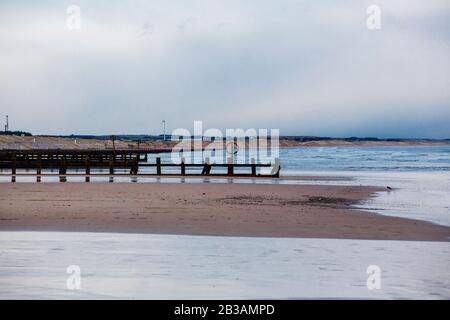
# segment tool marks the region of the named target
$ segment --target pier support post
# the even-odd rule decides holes
[[[66,176],[65,175],[67,170],[66,167],[66,157],[64,156],[62,160],[61,160],[59,172],[60,178],[60,182],[66,182],[67,180]]]
[[[85,178],[85,182],[90,182],[90,158],[91,157],[87,156],[85,162],[85,174],[86,174]]]
[[[280,167],[281,169],[279,158],[275,158],[274,160],[274,164],[272,169],[271,171],[271,175],[274,177],[279,177]]]
[[[37,173],[36,180],[37,182],[41,182],[41,174],[42,166],[41,155],[38,155],[37,158]]]
[[[111,176],[109,177],[109,181],[110,183],[114,182],[114,177],[111,175],[114,175],[114,163],[115,155],[110,155],[109,158],[109,173]]]
[[[130,174],[135,175],[139,174],[138,173],[139,163],[139,155],[137,155],[136,159],[133,160],[133,164],[130,170]]]
[[[156,158],[157,171],[157,175],[161,175],[161,158],[159,157]]]
[[[228,173],[227,171],[228,176],[232,176],[234,173],[233,158],[232,156],[227,159],[228,167]]]
[[[114,173],[114,157],[115,156],[111,155],[109,157],[109,172],[112,176]]]
[[[257,159],[253,158],[251,160],[251,174],[254,178],[256,175],[256,160]]]
[[[185,159],[183,156],[181,159],[181,175],[186,175],[186,170],[185,170],[186,168],[185,163]]]
[[[11,169],[11,173],[12,173],[11,177],[11,181],[12,183],[16,182],[16,156],[14,153],[12,156]]]
[[[206,157],[205,160],[204,166],[201,174],[204,175],[209,175],[211,170],[211,167],[209,157]]]

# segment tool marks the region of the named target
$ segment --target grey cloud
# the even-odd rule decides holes
[[[450,44],[447,25],[450,17],[450,3],[439,1],[379,1],[383,14],[381,31],[370,31],[365,28],[366,8],[371,1],[319,2],[282,0],[278,1],[194,1],[188,5],[184,2],[139,1],[132,7],[118,1],[78,1],[82,11],[82,31],[70,34],[64,27],[65,7],[57,2],[43,2],[39,6],[30,1],[16,6],[13,1],[0,3],[0,99],[1,113],[9,113],[17,128],[39,133],[159,133],[161,119],[166,119],[170,128],[191,127],[194,120],[204,120],[206,127],[228,128],[239,127],[280,128],[282,134],[450,137],[450,97],[448,89],[450,85]]]

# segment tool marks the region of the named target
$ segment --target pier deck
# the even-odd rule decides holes
[[[148,154],[156,154],[170,151],[165,149],[141,149],[137,150],[127,149],[81,150],[54,150],[0,150],[0,170],[8,172],[0,175],[10,175],[12,183],[16,181],[16,176],[26,176],[35,175],[39,183],[42,176],[59,176],[61,182],[65,182],[68,176],[85,176],[88,183],[91,176],[112,176],[116,175],[145,176],[213,176],[248,177],[279,177],[280,168],[278,158],[274,164],[266,163],[256,163],[254,158],[250,164],[234,163],[232,157],[227,158],[227,163],[209,163],[208,159],[203,163],[188,163],[182,159],[180,163],[162,163],[160,157],[156,157],[154,164],[148,162]],[[257,169],[263,167],[272,167],[271,174],[260,174]],[[146,167],[156,168],[154,173],[141,173],[139,170]],[[110,173],[95,172],[106,168]],[[217,172],[214,168],[226,169],[225,172]],[[58,169],[58,174],[52,171]],[[248,169],[245,173],[241,169]],[[36,173],[29,173],[30,169]],[[234,169],[239,168],[239,173]],[[85,173],[79,173],[80,169]],[[167,167],[172,169],[167,171]],[[200,174],[198,169],[202,169]]]

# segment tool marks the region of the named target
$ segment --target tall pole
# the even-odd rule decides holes
[[[6,119],[5,132],[9,131],[9,117],[10,116],[6,115]]]
[[[166,138],[166,121],[164,120],[162,120],[163,128],[163,139],[165,142]]]
[[[113,148],[114,152],[115,150],[115,140],[116,138],[113,134],[111,137]]]

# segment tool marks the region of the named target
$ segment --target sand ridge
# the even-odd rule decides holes
[[[217,184],[209,183],[187,184],[77,183],[6,183],[0,185],[0,230],[31,230],[119,232],[202,235],[328,238],[449,241],[450,228],[416,220],[385,216],[353,209],[351,205],[372,196],[381,189],[371,187],[353,186],[288,185],[238,184]]]

